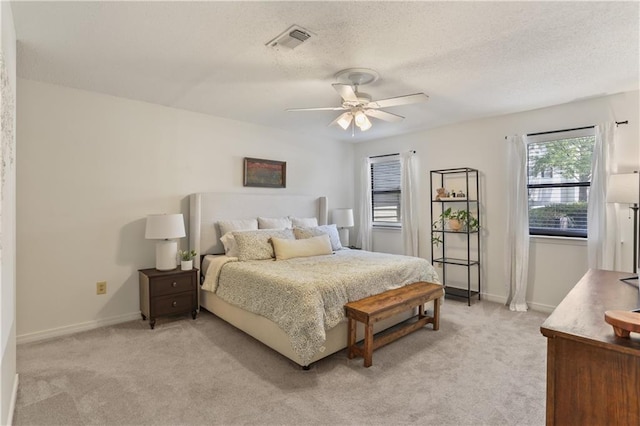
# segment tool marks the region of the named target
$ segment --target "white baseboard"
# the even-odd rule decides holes
[[[555,308],[555,306],[548,305],[527,301],[527,304],[530,309],[539,312],[547,313],[551,313]],[[481,294],[482,300],[504,304],[506,305],[507,299],[503,296],[494,295],[483,293]]]
[[[17,397],[19,378],[19,374],[16,374],[15,377],[12,392],[8,415],[7,424],[10,426],[13,424],[13,416],[14,414]]]
[[[132,313],[76,324],[21,335],[18,335],[16,339],[17,344],[28,343],[62,336],[84,331],[134,320],[141,319],[140,312]]]

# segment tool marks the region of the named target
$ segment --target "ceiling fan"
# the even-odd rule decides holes
[[[370,117],[390,122],[397,122],[403,120],[402,116],[381,110],[381,108],[424,102],[428,100],[428,96],[423,93],[418,93],[374,101],[369,94],[357,91],[359,86],[371,83],[377,80],[379,76],[377,72],[363,68],[350,68],[338,72],[335,76],[339,83],[331,84],[342,98],[342,106],[334,107],[302,108],[287,109],[287,111],[320,111],[324,110],[345,111],[328,125],[338,124],[342,129],[346,130],[351,127],[353,135],[357,126],[362,132],[369,129],[373,126],[369,118]]]

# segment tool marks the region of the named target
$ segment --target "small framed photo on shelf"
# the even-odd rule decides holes
[[[286,188],[286,162],[280,161],[244,157],[243,180],[243,186],[248,187],[259,187],[282,188]]]

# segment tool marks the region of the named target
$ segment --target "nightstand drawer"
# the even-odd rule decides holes
[[[196,283],[192,275],[175,275],[177,276],[172,276],[157,278],[154,280],[150,288],[150,293],[151,297],[174,294],[192,290],[196,287]]]
[[[196,306],[196,295],[192,292],[182,294],[165,296],[154,298],[152,301],[152,316],[157,316],[183,313],[195,310]]]

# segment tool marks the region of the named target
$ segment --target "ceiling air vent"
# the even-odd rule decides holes
[[[266,44],[266,45],[270,47],[277,48],[281,46],[289,49],[293,49],[306,41],[314,35],[309,31],[297,25],[293,25],[275,38]]]

